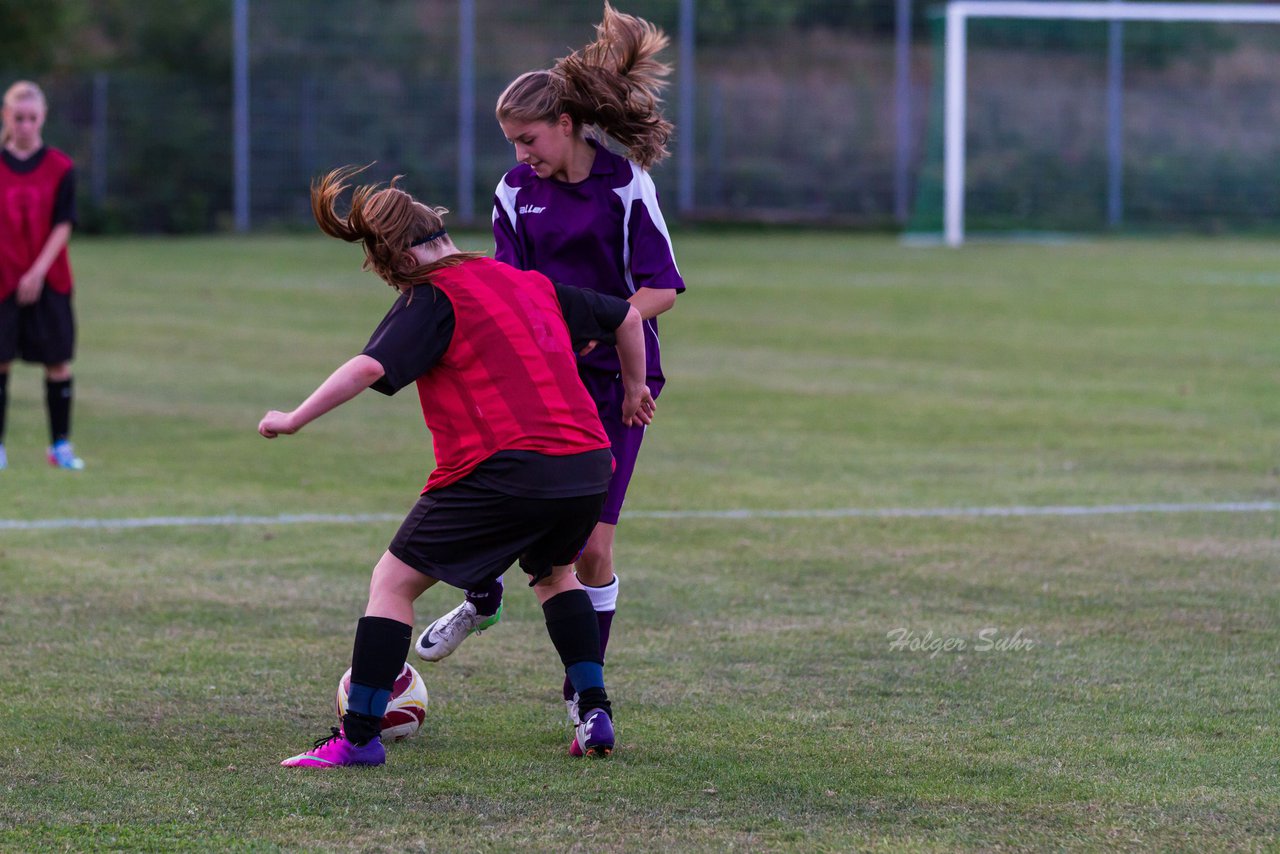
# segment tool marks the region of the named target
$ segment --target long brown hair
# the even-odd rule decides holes
[[[496,109],[498,121],[554,122],[559,115],[568,114],[576,126],[595,126],[626,148],[628,156],[646,169],[668,156],[667,146],[674,126],[661,115],[661,95],[672,67],[655,59],[657,54],[669,44],[669,38],[658,28],[641,18],[616,11],[606,1],[602,20],[596,27],[596,41],[558,60],[550,70],[527,72],[510,83],[499,98]]]
[[[408,291],[417,285],[430,283],[433,272],[484,256],[480,253],[456,251],[426,265],[419,264],[409,250],[413,243],[443,230],[443,217],[447,209],[423,204],[396,186],[402,176],[396,176],[384,187],[377,184],[360,185],[353,189],[349,213],[344,217],[337,213],[338,198],[351,186],[349,180],[369,167],[345,166],[331,171],[326,175],[313,181],[311,187],[311,209],[318,226],[324,233],[348,242],[364,244],[365,260],[361,268],[373,271],[389,285],[401,291]],[[449,240],[441,234],[436,239]]]

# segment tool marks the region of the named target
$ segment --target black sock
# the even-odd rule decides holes
[[[579,692],[578,707],[579,718],[584,720],[590,711],[597,708],[603,709],[612,719],[613,713],[610,701],[604,688],[586,688]]]
[[[357,746],[362,746],[368,743],[381,734],[382,718],[347,710],[342,719],[342,731],[348,741]]]
[[[599,645],[599,627],[594,608],[588,595],[584,590],[570,590],[553,597],[543,604],[544,615],[551,640],[579,694],[579,714],[583,715],[595,708],[602,708],[611,714],[611,707],[603,685],[602,670],[603,663]],[[579,688],[579,681],[585,678],[586,682]]]
[[[379,735],[381,720],[396,679],[401,671],[411,643],[412,627],[398,621],[381,617],[363,617],[358,622],[353,649],[351,683],[348,700],[348,711],[344,717],[344,732],[351,742],[358,745],[366,743]]]
[[[71,410],[73,393],[72,388],[72,378],[60,381],[46,380],[46,401],[48,412],[51,444],[68,439],[70,432]]]
[[[465,591],[465,598],[475,606],[477,615],[488,617],[495,614],[502,603],[503,595],[503,585],[501,576],[482,589],[474,590]]]
[[[7,390],[9,378],[9,372],[0,373],[0,444],[2,444],[4,438],[6,425],[7,403]]]

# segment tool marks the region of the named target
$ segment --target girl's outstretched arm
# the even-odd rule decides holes
[[[384,375],[384,368],[378,361],[369,356],[362,354],[352,358],[336,370],[296,409],[290,412],[268,411],[258,425],[258,432],[267,439],[282,435],[293,434],[312,421],[355,397]]]

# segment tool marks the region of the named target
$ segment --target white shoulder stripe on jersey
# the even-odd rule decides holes
[[[507,184],[504,177],[499,183],[495,191],[495,197],[498,203],[494,208],[492,220],[497,221],[499,214],[499,204],[505,213],[513,232],[516,228],[517,215],[516,213],[515,200],[519,190]]]
[[[649,173],[632,162],[633,180],[638,185],[643,202],[650,218],[659,232],[663,237],[669,254],[678,274],[679,269],[671,242],[670,234],[660,207],[657,196],[656,187]]]
[[[667,226],[659,205],[655,185],[650,175],[634,162],[628,161],[632,174],[632,180],[623,187],[615,188],[614,192],[620,197],[624,209],[623,230],[623,266],[628,290],[633,294],[636,289],[631,273],[630,230],[631,226],[630,222],[633,204],[638,201],[642,203],[650,219],[663,238],[673,263],[679,271]]]
[[[638,200],[643,204],[650,219],[664,240],[673,265],[679,273],[668,229],[657,199],[656,187],[649,173],[633,162],[628,161],[632,172],[632,180],[623,187],[614,189],[621,199],[624,208],[623,229],[623,268],[628,291],[634,295],[636,288],[631,272],[630,222],[633,203]],[[660,341],[657,330],[656,317],[644,321],[658,350],[657,356],[660,360]]]
[[[621,188],[615,188],[614,192],[619,196],[623,207],[622,241],[623,265],[623,272],[628,292],[634,294],[636,290],[630,268],[631,252],[629,239],[630,235],[630,222],[633,202],[636,196],[634,190],[636,182],[634,173],[636,164],[631,164],[633,171],[633,180]]]

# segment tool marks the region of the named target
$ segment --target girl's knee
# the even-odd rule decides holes
[[[576,564],[579,577],[584,579],[585,583],[592,584],[606,583],[613,575],[613,556],[611,544],[589,543]],[[603,578],[603,581],[598,581],[589,580]]]

